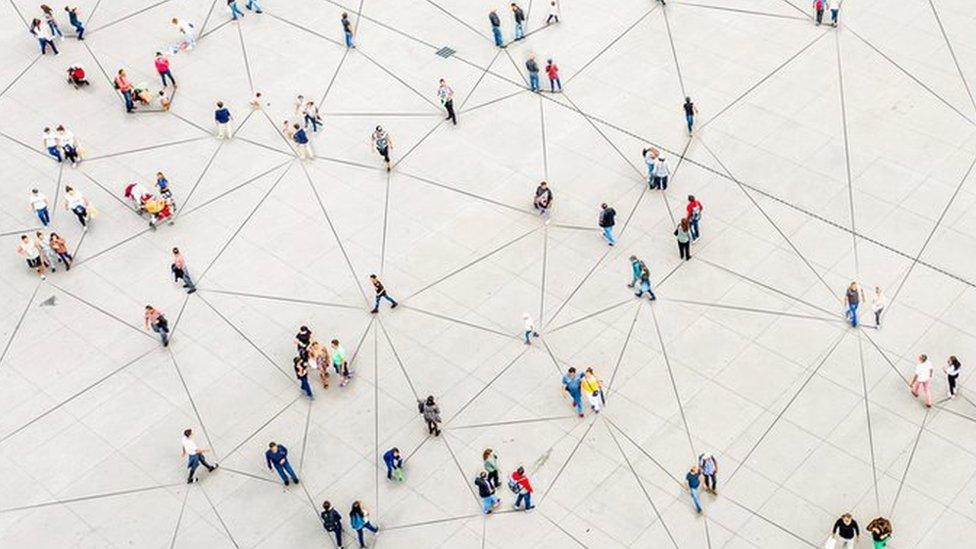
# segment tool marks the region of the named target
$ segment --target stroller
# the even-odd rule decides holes
[[[80,65],[70,65],[67,70],[67,81],[77,89],[81,87],[90,85],[86,78],[86,74],[84,68]]]
[[[124,196],[130,203],[135,211],[141,216],[146,212],[144,206],[147,201],[152,198],[152,194],[138,183],[129,183],[124,189]]]
[[[150,214],[149,226],[152,230],[156,229],[157,224],[165,220],[169,220],[169,224],[173,224],[172,218],[173,212],[169,202],[162,198],[151,198],[142,206],[146,213]]]

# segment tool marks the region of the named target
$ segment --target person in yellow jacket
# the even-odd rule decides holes
[[[587,396],[594,412],[599,413],[603,403],[602,382],[595,375],[592,368],[586,368],[584,376],[581,382],[581,387],[583,394]]]

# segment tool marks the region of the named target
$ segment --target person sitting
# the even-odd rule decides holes
[[[84,68],[80,65],[72,65],[67,68],[68,82],[71,84],[77,89],[83,86],[91,85],[86,78],[86,74]]]
[[[169,203],[164,199],[151,198],[144,203],[144,210],[152,216],[149,222],[150,228],[155,229],[157,223],[169,218],[172,213]]]
[[[133,98],[141,103],[142,105],[147,106],[152,102],[153,98],[148,86],[146,83],[139,83],[133,87]]]

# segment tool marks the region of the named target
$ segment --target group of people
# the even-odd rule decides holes
[[[833,549],[839,541],[844,548],[854,547],[860,539],[861,533],[859,525],[850,513],[845,513],[836,520],[824,545],[825,549]],[[891,522],[883,517],[876,517],[868,525],[867,530],[871,535],[874,549],[884,549],[891,537],[893,531]]]
[[[541,92],[539,75],[540,69],[535,59],[534,55],[530,55],[526,61],[525,65],[528,72],[530,89],[533,92]],[[547,75],[550,85],[551,92],[562,91],[562,86],[559,71],[559,67],[554,63],[553,59],[548,58],[544,69]]]
[[[124,69],[119,69],[113,81],[113,87],[121,94],[127,114],[136,112],[136,106],[152,107],[158,98],[159,110],[168,111],[172,102],[172,92],[169,86],[175,89],[176,82],[171,70],[169,59],[161,52],[157,52],[154,61],[154,67],[162,81],[162,87],[158,92],[153,93],[148,83],[144,82],[133,84]]]
[[[310,127],[313,134],[319,132],[319,127],[323,125],[323,120],[315,102],[299,94],[295,99],[294,114],[283,122],[283,133],[295,143],[299,159],[311,159],[315,157],[307,131]]]
[[[340,387],[346,386],[352,377],[347,359],[346,352],[338,339],[332,339],[329,345],[324,345],[313,338],[312,332],[308,327],[302,325],[295,337],[295,343],[298,355],[293,358],[293,365],[296,377],[299,382],[301,391],[311,400],[315,400],[309,381],[309,374],[315,371],[324,389],[328,389],[330,384],[330,369],[334,370],[335,374],[340,377]]]
[[[168,221],[171,225],[176,211],[176,206],[168,180],[162,172],[157,172],[155,185],[159,192],[158,196],[137,182],[128,183],[124,188],[123,194],[140,216],[149,215],[149,227],[154,230],[161,221]]]
[[[49,155],[60,163],[66,160],[70,161],[72,167],[77,167],[82,157],[77,140],[73,133],[62,125],[58,125],[53,133],[49,126],[44,128],[42,134],[42,139],[44,147]]]
[[[53,8],[45,4],[41,4],[42,18],[34,18],[29,25],[29,33],[37,39],[39,44],[42,55],[46,54],[49,47],[55,55],[60,55],[56,45],[56,40],[63,41],[65,37],[55,17]],[[75,28],[77,40],[84,40],[85,27],[80,18],[77,7],[64,6],[64,8],[71,26]]]
[[[481,499],[483,514],[491,514],[501,503],[501,499],[496,494],[497,489],[501,486],[499,479],[498,458],[492,449],[488,448],[483,453],[483,468],[474,479],[474,484]],[[507,486],[516,498],[512,509],[520,509],[524,505],[524,510],[528,511],[535,507],[532,503],[532,496],[534,490],[523,466],[519,466],[510,475]]]
[[[934,369],[926,354],[920,354],[917,359],[913,374],[909,384],[913,398],[924,394],[926,408],[932,407],[931,385],[934,375]],[[953,354],[947,360],[943,370],[946,377],[947,389],[946,398],[950,400],[956,397],[958,386],[958,379],[961,372],[961,361]]]
[[[70,270],[73,257],[68,251],[66,241],[56,233],[52,232],[46,237],[42,231],[36,231],[33,239],[26,234],[21,236],[21,240],[16,249],[18,254],[24,257],[29,268],[35,270],[42,280],[46,280],[46,274],[48,270],[55,272],[58,264],[63,264],[66,270]]]
[[[585,394],[591,410],[595,413],[599,413],[606,401],[602,380],[597,378],[592,367],[588,367],[582,374],[574,367],[570,367],[562,379],[563,388],[569,394],[572,406],[580,418],[584,417],[583,408],[583,395]]]
[[[524,10],[516,3],[512,2],[509,7],[511,11],[514,24],[513,38],[516,42],[524,39],[526,35],[525,28],[527,16]],[[502,30],[502,23],[496,9],[492,9],[489,13],[489,20],[495,45],[500,48],[507,47]],[[547,26],[553,23],[558,23],[561,12],[559,4],[557,0],[549,0],[548,5],[548,15],[546,21]]]

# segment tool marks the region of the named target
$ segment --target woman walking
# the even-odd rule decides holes
[[[868,524],[867,529],[872,534],[872,540],[874,545],[874,549],[885,549],[892,532],[892,525],[888,519],[881,517],[877,517]]]
[[[428,428],[429,434],[434,434],[434,436],[439,436],[441,432],[438,425],[441,421],[439,406],[437,405],[433,396],[428,396],[426,400],[420,403],[421,412]]]
[[[595,413],[599,413],[604,399],[602,391],[602,381],[597,378],[594,373],[592,368],[586,368],[581,384],[582,392],[588,397],[591,407]]]
[[[335,370],[335,372],[341,376],[340,386],[345,386],[349,381],[351,377],[346,359],[346,353],[344,349],[340,344],[339,339],[333,339],[331,342],[330,352],[332,364]]]
[[[690,247],[691,239],[690,226],[687,218],[681,219],[673,234],[676,238],[679,251],[680,258],[686,260],[690,260]]]
[[[925,406],[930,409],[932,403],[930,386],[933,373],[933,369],[925,353],[918,356],[913,377],[910,384],[913,397],[918,397],[920,393],[925,393]]]
[[[494,488],[498,488],[500,484],[498,466],[498,460],[497,456],[491,448],[484,449],[483,456],[484,468],[487,473],[487,479],[489,484]]]
[[[368,513],[363,507],[360,501],[353,502],[349,515],[351,527],[356,531],[360,547],[365,549],[364,530],[369,530],[375,534],[380,530],[369,521],[369,517]]]
[[[857,313],[860,302],[864,300],[864,293],[856,281],[852,281],[846,291],[844,298],[844,302],[847,307],[847,315],[852,327],[857,327],[858,323]]]
[[[310,368],[318,371],[318,375],[324,389],[329,389],[329,367],[330,361],[327,349],[318,342],[314,341],[308,346],[309,364]]]
[[[961,370],[961,364],[955,355],[949,357],[946,367],[944,369],[947,377],[948,387],[948,398],[953,399],[956,394],[957,381]]]
[[[293,362],[296,378],[299,380],[301,389],[310,400],[315,400],[308,381],[308,366],[306,361],[301,357],[294,357]]]
[[[880,319],[886,305],[886,299],[881,288],[876,286],[872,302],[872,310],[875,318],[876,328],[880,328]]]
[[[698,111],[695,105],[690,98],[691,97],[686,97],[683,106],[683,108],[686,119],[688,130],[688,134],[692,136],[695,115],[699,112]]]
[[[65,264],[66,270],[70,270],[71,263],[73,260],[73,256],[68,251],[66,241],[57,234],[52,232],[49,238],[49,242],[50,246],[58,256],[58,260]]]

